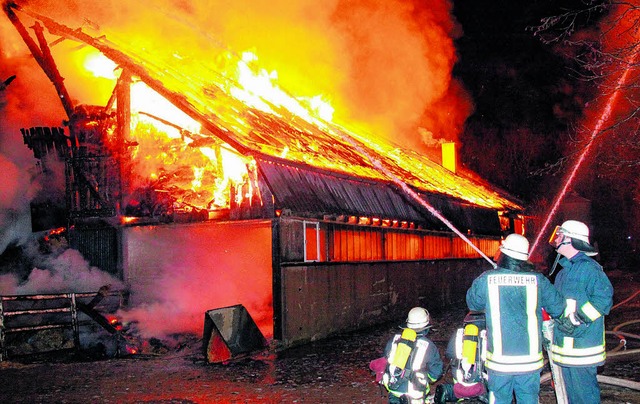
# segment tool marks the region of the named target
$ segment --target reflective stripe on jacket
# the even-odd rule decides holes
[[[518,265],[511,265],[509,269],[501,267],[485,272],[475,279],[466,296],[467,304],[470,310],[486,312],[488,340],[486,367],[497,372],[510,373],[528,373],[542,369],[543,363],[541,330],[542,318],[541,308],[544,307],[552,317],[558,317],[563,313],[564,303],[562,297],[546,277],[539,273],[524,270]]]
[[[552,349],[554,361],[561,365],[570,366],[598,366],[604,363],[606,356],[604,316],[609,313],[613,303],[613,288],[608,278],[598,263],[584,253],[580,252],[570,259],[563,257],[559,262],[563,268],[558,274],[555,281],[555,286],[567,301],[575,300],[575,308],[580,318],[587,321],[577,327],[572,335],[566,335],[556,327]]]
[[[410,377],[406,378],[394,388],[390,388],[390,384],[395,384],[394,375],[395,367],[391,364],[383,376],[383,384],[390,393],[398,397],[405,395],[415,399],[420,399],[426,396],[430,390],[429,381],[434,382],[443,375],[443,364],[437,347],[423,334],[419,333],[409,359],[411,363],[407,363],[406,369],[410,371]],[[385,355],[389,363],[392,363],[396,350],[401,338],[401,334],[396,334],[388,343],[385,349]]]

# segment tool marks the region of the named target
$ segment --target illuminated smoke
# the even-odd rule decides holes
[[[24,244],[24,253],[30,257],[35,266],[26,279],[20,279],[17,274],[8,274],[0,275],[0,295],[45,294],[53,293],[84,292],[97,292],[99,288],[105,285],[111,285],[112,290],[124,290],[124,284],[119,280],[98,268],[90,266],[77,250],[67,248],[63,245],[57,245],[56,251],[52,251],[46,254],[39,251],[37,242],[32,239]]]
[[[264,223],[258,227],[247,224],[230,225],[204,224],[200,223],[186,226],[170,226],[151,229],[145,227],[128,229],[127,236],[130,246],[128,252],[130,266],[146,268],[149,273],[131,281],[133,307],[120,313],[125,322],[134,322],[143,337],[167,337],[172,333],[185,332],[201,334],[205,311],[217,308],[243,304],[266,337],[273,335],[271,251],[270,239],[271,235],[270,223]]]

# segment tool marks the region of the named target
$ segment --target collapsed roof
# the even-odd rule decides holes
[[[50,34],[92,46],[114,62],[130,75],[136,77],[203,126],[205,134],[197,140],[203,144],[224,141],[239,153],[252,158],[269,185],[277,208],[358,215],[375,215],[419,222],[436,222],[427,212],[432,205],[459,218],[466,216],[455,212],[465,206],[468,212],[483,212],[468,221],[484,222],[488,212],[504,211],[515,212],[523,210],[517,200],[478,178],[454,173],[417,152],[400,148],[379,139],[372,139],[311,115],[300,105],[278,105],[262,98],[258,109],[233,95],[233,82],[199,63],[198,68],[180,69],[181,62],[174,54],[150,53],[125,41],[115,42],[113,38],[88,35],[79,28],[73,29],[42,15],[23,9],[12,3],[6,3],[5,11],[19,31],[22,26],[15,12],[22,11],[45,27]],[[294,171],[305,171],[305,178],[296,180]],[[42,50],[29,46],[35,57]],[[409,206],[400,207],[402,200]],[[478,228],[467,223],[468,228]]]

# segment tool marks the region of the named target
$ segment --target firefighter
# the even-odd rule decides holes
[[[409,311],[405,328],[389,340],[385,348],[384,355],[387,363],[380,383],[388,390],[388,403],[424,403],[430,390],[430,384],[438,380],[443,375],[443,364],[437,346],[426,336],[430,328],[430,316],[427,310],[421,307],[414,307]]]
[[[467,399],[474,399],[483,403],[488,403],[486,384],[486,370],[484,366],[484,348],[486,348],[486,324],[484,312],[469,312],[464,319],[462,327],[455,330],[449,341],[445,355],[450,361],[450,366],[453,383],[441,383],[436,388],[434,399],[435,404],[444,404],[448,402],[455,402]]]
[[[542,306],[554,318],[560,317],[563,313],[565,305],[562,296],[544,275],[534,271],[533,265],[528,260],[529,241],[523,236],[518,234],[509,234],[502,243],[496,258],[497,269],[484,272],[474,280],[466,296],[467,305],[471,311],[485,311],[487,332],[487,348],[485,365],[488,375],[489,402],[511,404],[514,393],[518,403],[538,403],[540,384],[540,372],[543,366],[542,339],[541,331],[542,321]]]
[[[600,390],[597,379],[597,366],[604,364],[606,356],[604,316],[608,314],[613,302],[613,286],[602,268],[591,256],[595,255],[596,251],[589,241],[589,229],[586,224],[575,220],[568,220],[555,229],[549,241],[562,258],[557,262],[563,267],[555,279],[555,286],[567,301],[565,314],[575,328],[567,328],[558,323],[552,346],[553,360],[560,366],[565,384],[569,403],[600,403]]]

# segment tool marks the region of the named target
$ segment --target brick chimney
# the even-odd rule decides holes
[[[442,152],[442,166],[455,174],[456,172],[457,157],[456,152],[456,144],[453,142],[447,142],[441,144]]]

